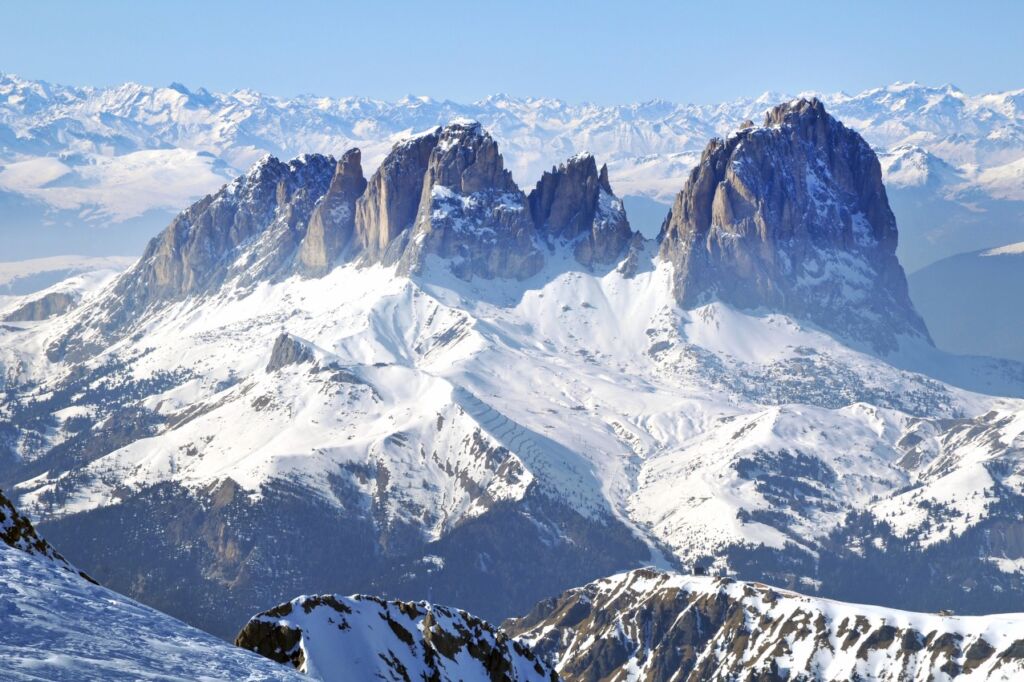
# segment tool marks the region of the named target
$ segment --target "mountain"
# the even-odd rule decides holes
[[[235,638],[237,645],[294,667],[311,677],[326,682],[360,679],[436,680],[440,682],[557,682],[558,676],[525,646],[487,623],[463,611],[421,602],[388,601],[366,596],[317,595],[300,597],[253,617]]]
[[[4,495],[0,494],[0,587],[4,633],[0,637],[0,667],[6,680],[88,680],[188,679],[269,681],[303,679],[287,670],[102,587],[73,567],[45,540],[38,535],[27,518],[20,514]]]
[[[596,581],[539,604],[528,616],[507,622],[504,627],[530,644],[539,654],[557,662],[557,670],[566,682],[589,680],[679,680],[688,682],[719,680],[791,680],[795,681],[886,680],[1013,680],[1024,674],[1024,619],[1019,615],[966,617],[897,611],[810,598],[766,585],[704,576],[688,576],[643,569]]]
[[[898,349],[900,336],[918,336],[928,341],[928,332],[910,302],[904,272],[896,256],[897,225],[887,200],[877,159],[864,139],[827,114],[817,99],[785,104],[770,111],[762,127],[748,127],[728,139],[712,141],[680,192],[663,227],[660,254],[675,267],[675,295],[684,308],[693,308],[716,299],[743,309],[773,309],[820,325],[855,341],[867,341],[880,351]]]
[[[633,232],[610,177],[592,156],[576,155],[548,170],[528,194],[514,182],[495,138],[481,125],[460,119],[398,142],[364,183],[361,152],[281,161],[271,157],[176,217],[136,264],[61,316],[0,326],[0,363],[7,378],[0,404],[0,479],[71,559],[105,584],[226,638],[254,613],[299,594],[362,593],[456,604],[495,623],[569,587],[646,564],[723,573],[842,599],[922,610],[994,611],[1024,599],[1019,528],[1024,503],[1018,483],[1024,367],[1011,361],[951,356],[930,344],[904,294],[892,249],[896,236],[871,150],[811,101],[781,104],[762,125],[710,145],[704,157],[728,167],[742,157],[763,161],[731,172],[724,192],[816,177],[818,204],[836,211],[810,214],[810,194],[795,192],[760,215],[766,236],[704,263],[706,274],[788,293],[751,302],[725,296],[681,297],[679,283],[698,285],[675,252],[689,233],[684,219],[660,245]],[[805,257],[814,248],[853,268],[833,268],[829,283],[791,289],[786,272],[768,267],[775,253]],[[858,334],[871,314],[887,324],[882,345]],[[809,218],[790,237],[772,211]],[[832,293],[833,318],[817,317],[814,299]],[[853,215],[860,213],[870,242],[857,243]],[[708,205],[692,182],[682,195]],[[746,157],[738,141],[763,153]]]
[[[662,101],[608,106],[496,95],[468,104],[412,96],[392,103],[369,99],[308,96],[286,99],[249,91],[218,93],[183,86],[151,87],[131,83],[109,88],[69,87],[0,74],[0,227],[11,257],[39,256],[70,248],[86,254],[138,253],[179,208],[208,194],[267,154],[287,159],[311,152],[337,156],[354,147],[361,147],[368,172],[374,171],[396,141],[461,117],[482,122],[505,151],[509,169],[522,182],[535,183],[551,166],[586,150],[608,162],[609,174],[624,197],[656,199],[666,206],[645,235],[651,237],[709,138],[726,135],[747,120],[759,120],[770,106],[793,97],[774,93],[706,106]],[[832,113],[863,135],[883,159],[903,157],[908,146],[923,151],[948,170],[951,183],[921,185],[902,163],[885,177],[903,236],[899,255],[911,272],[942,257],[1020,240],[1024,223],[1019,165],[1024,157],[1024,129],[1021,91],[970,95],[952,86],[931,87],[913,83],[897,83],[852,95],[815,93]]]
[[[85,273],[107,270],[115,272],[122,270],[133,264],[136,259],[129,257],[94,258],[75,256],[56,256],[47,258],[0,263],[0,300],[13,296],[23,296],[48,288],[73,276]]]
[[[1024,361],[1024,321],[1018,299],[1020,291],[1024,291],[1024,241],[997,248],[957,255],[936,262],[918,271],[910,278],[911,292],[915,305],[925,318],[938,346],[953,352],[1002,357]]]

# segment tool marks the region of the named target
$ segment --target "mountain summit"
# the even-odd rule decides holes
[[[897,224],[889,206],[877,157],[862,137],[830,116],[818,99],[800,99],[768,110],[762,127],[749,126],[726,139],[712,139],[679,195],[662,228],[661,256],[675,265],[674,294],[683,307],[695,307],[715,299],[743,309],[770,309],[809,321],[850,340],[867,344],[879,351],[895,351],[900,336],[928,337],[927,329],[910,302],[905,274],[896,256]]]

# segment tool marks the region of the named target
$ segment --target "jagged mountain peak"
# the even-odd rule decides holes
[[[817,97],[806,98],[800,97],[771,107],[766,113],[763,125],[765,127],[787,124],[791,124],[798,118],[823,119],[827,116],[824,105]]]
[[[348,254],[356,250],[356,203],[365,191],[368,184],[363,174],[361,162],[362,154],[358,147],[345,152],[339,160],[329,187],[312,212],[306,233],[301,242],[297,256],[299,269],[303,274],[316,276],[325,274]]]
[[[422,602],[389,601],[364,595],[345,596],[329,594],[299,597],[253,617],[236,637],[236,645],[294,667],[327,682],[356,679],[418,679],[445,682],[485,680],[508,682],[558,682],[558,675],[524,645],[486,622],[461,610]]]
[[[551,242],[565,241],[573,243],[574,254],[578,262],[589,267],[618,263],[635,236],[628,222],[622,202],[614,195],[608,177],[607,166],[603,165],[599,171],[594,155],[582,152],[570,158],[542,176],[528,197],[531,213],[541,237]]]
[[[439,185],[461,194],[468,194],[488,190],[503,192],[518,192],[519,188],[512,178],[511,172],[504,167],[504,161],[497,144],[489,133],[485,131],[479,122],[467,119],[455,119],[440,130],[439,141],[433,152],[427,169],[428,177],[427,184],[431,186]]]
[[[886,352],[896,350],[901,336],[929,337],[923,323],[910,302],[905,275],[896,257],[897,227],[883,185],[879,161],[864,139],[828,114],[817,98],[794,100],[770,109],[762,126],[745,128],[724,139],[711,140],[678,197],[662,229],[661,256],[675,265],[676,299],[687,309],[717,299],[741,308],[775,310],[812,322],[849,340]]]

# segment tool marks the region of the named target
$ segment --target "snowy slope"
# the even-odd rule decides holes
[[[525,646],[487,623],[461,610],[420,602],[387,601],[367,596],[318,595],[300,597],[253,617],[235,639],[237,645],[294,667],[313,679],[329,682],[380,679],[433,680],[440,682],[478,682],[500,680],[504,682],[557,682],[557,675]]]
[[[184,303],[148,322],[146,336],[118,343],[92,361],[106,373],[88,392],[64,388],[61,365],[25,359],[25,376],[36,378],[32,402],[8,406],[20,421],[40,404],[57,419],[53,429],[24,437],[16,450],[31,478],[18,483],[19,500],[35,514],[52,519],[118,504],[169,481],[199,494],[228,478],[240,485],[254,504],[275,480],[297,484],[340,511],[415,530],[422,542],[434,542],[501,501],[524,500],[530,488],[562,501],[584,517],[618,519],[655,549],[662,546],[687,565],[716,555],[727,567],[726,548],[754,544],[788,550],[790,542],[814,554],[850,512],[891,512],[876,503],[914,485],[925,495],[940,469],[919,464],[907,453],[945,448],[952,419],[1024,414],[1021,401],[974,394],[895,367],[780,316],[751,316],[717,304],[684,314],[676,310],[664,266],[629,279],[615,272],[601,277],[575,271],[515,284],[441,284],[396,278],[390,269],[346,266],[318,280],[293,279],[240,296],[229,291],[201,302]],[[33,461],[60,443],[84,444],[81,417],[99,434],[129,404],[158,415],[155,431],[73,468]],[[72,316],[8,334],[6,348],[43,348],[74,320]],[[268,370],[274,341],[283,329],[313,350],[314,360]],[[955,534],[986,520],[975,501],[965,497],[948,501],[966,517]],[[897,503],[905,518],[899,534],[923,533],[930,518]],[[977,494],[999,487],[1016,500],[1021,493],[1003,477],[979,479]],[[933,350],[936,366],[978,368]],[[1014,460],[1016,450],[995,449],[991,455]]]
[[[760,584],[642,569],[597,581],[541,603],[527,616],[507,622],[505,627],[555,663],[564,680],[695,680],[782,679],[820,682],[854,680],[873,681],[1015,680],[1024,674],[1024,614],[976,617],[958,617],[909,612],[817,599]]]
[[[36,534],[30,523],[0,494],[0,636],[0,672],[5,680],[182,680],[278,680],[301,679],[280,666],[224,642],[96,584],[80,574]]]

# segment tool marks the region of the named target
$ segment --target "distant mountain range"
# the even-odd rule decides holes
[[[338,155],[359,145],[367,170],[375,169],[395,141],[460,117],[480,121],[503,147],[509,169],[520,182],[533,184],[546,169],[584,150],[608,163],[610,177],[632,214],[634,227],[650,237],[658,231],[670,201],[710,138],[727,134],[791,95],[775,93],[713,105],[690,105],[659,101],[620,106],[572,105],[558,100],[491,96],[471,105],[412,96],[392,103],[362,98],[274,97],[255,92],[213,93],[176,84],[161,89],[131,83],[111,88],[68,87],[0,75],[0,228],[11,259],[75,252],[97,255],[136,254],[179,208],[211,192],[268,153],[285,159],[312,152]],[[819,94],[831,112],[865,137],[879,154],[902,234],[900,257],[911,271],[945,256],[1021,241],[1024,221],[1024,90],[971,96],[955,88],[899,83],[854,95]]]

